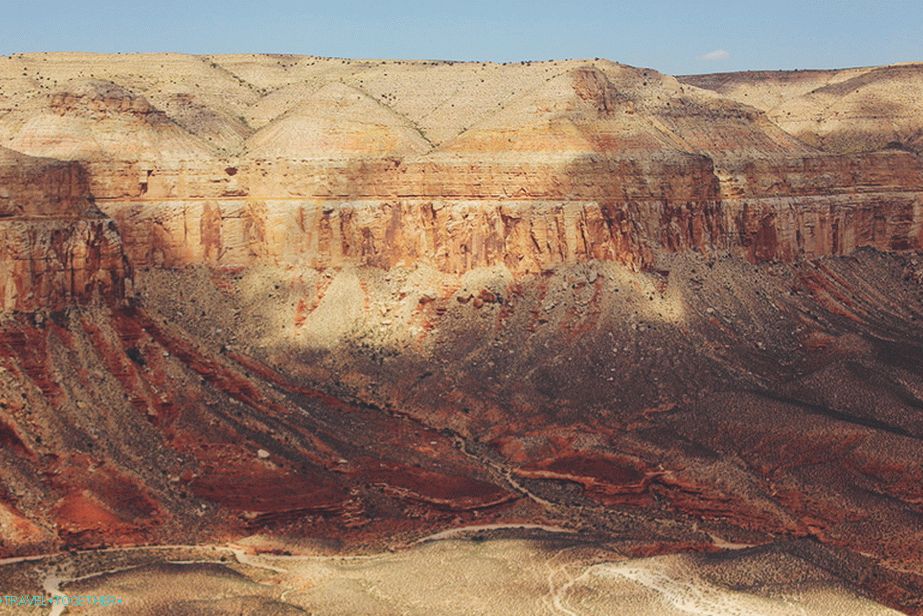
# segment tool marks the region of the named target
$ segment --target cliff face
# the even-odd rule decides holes
[[[83,303],[95,300],[118,301],[125,297],[130,281],[129,267],[121,250],[121,241],[113,223],[102,215],[91,202],[86,171],[77,163],[35,158],[0,149],[0,281],[0,311],[60,310],[75,303]]]
[[[830,558],[850,560],[841,576],[892,604],[919,610],[921,537],[913,534],[920,507],[920,297],[923,239],[923,163],[909,148],[834,148],[787,132],[777,116],[746,103],[748,89],[730,78],[683,80],[602,60],[511,65],[352,61],[291,57],[90,56],[54,55],[0,58],[0,146],[0,177],[0,554],[117,544],[225,541],[255,534],[383,546],[464,524],[565,524],[629,542],[634,553],[720,549],[724,541],[758,544],[805,539]],[[778,101],[857,76],[826,74],[794,78],[760,96]]]
[[[335,202],[256,200],[226,201],[214,200],[149,203],[111,202],[102,207],[118,224],[126,252],[135,267],[181,267],[202,264],[218,267],[244,267],[260,265],[319,268],[365,265],[385,268],[426,264],[449,273],[462,273],[476,267],[503,265],[517,273],[535,273],[558,265],[596,259],[649,267],[656,251],[727,251],[757,262],[844,255],[864,246],[886,251],[918,249],[923,243],[923,203],[919,195],[896,192],[844,197],[811,196],[680,204],[653,202],[607,205],[592,202],[512,201],[487,205],[477,201],[412,200]]]
[[[89,209],[89,194],[88,179],[85,169],[77,163],[65,163],[57,160],[33,158],[0,146],[0,219],[28,216],[80,216]]]
[[[73,305],[101,300],[117,302],[124,298],[131,285],[129,270],[122,251],[120,239],[111,222],[96,218],[58,221],[12,219],[0,220],[0,231],[4,235],[0,247],[0,307],[4,311],[52,311],[61,310]]]
[[[846,254],[859,247],[899,250],[920,248],[923,166],[918,158],[902,151],[834,155],[815,150],[781,130],[759,111],[651,71],[602,61],[537,64],[519,68],[478,65],[443,66],[426,71],[395,63],[340,64],[319,60],[274,66],[266,59],[216,59],[208,66],[193,58],[171,57],[176,72],[200,83],[195,89],[147,70],[139,80],[128,61],[103,62],[65,56],[33,62],[27,57],[8,60],[13,70],[41,71],[64,85],[37,92],[0,118],[0,139],[28,153],[80,159],[85,168],[86,188],[115,223],[135,267],[286,265],[312,267],[425,263],[450,273],[500,263],[521,274],[588,259],[614,260],[644,268],[658,250],[727,251],[758,262]],[[261,95],[226,80],[252,61],[259,67]],[[52,213],[61,207],[44,198],[25,198],[34,212]],[[85,172],[71,165],[75,180]],[[482,91],[474,98],[464,87]]]
[[[152,174],[144,200],[103,199],[101,208],[117,222],[132,260],[138,267],[208,265],[238,267],[263,263],[331,267],[347,264],[385,267],[420,262],[454,273],[485,265],[504,264],[516,271],[533,272],[558,264],[590,259],[613,260],[645,267],[656,250],[729,251],[758,262],[846,254],[859,247],[906,251],[923,246],[923,165],[917,157],[900,152],[845,156],[818,155],[725,162],[717,170],[708,156],[687,156],[674,162],[605,161],[576,163],[566,170],[554,165],[452,165],[377,163],[338,167],[280,162],[251,164],[192,188],[183,175],[164,178]],[[288,198],[249,196],[284,193]]]

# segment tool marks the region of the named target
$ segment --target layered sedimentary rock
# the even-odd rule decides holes
[[[923,63],[908,63],[890,66],[821,71],[773,71],[689,76],[680,78],[686,83],[709,89],[765,111],[769,119],[786,131],[812,145],[833,152],[860,152],[887,148],[923,152],[923,124],[919,112],[923,97]]]
[[[5,148],[0,148],[0,218],[31,216],[79,216],[89,210],[87,173],[80,164],[48,159],[36,159]]]
[[[388,268],[398,265],[427,264],[446,272],[461,273],[475,267],[503,265],[518,273],[538,272],[556,265],[592,259],[611,260],[646,268],[657,250],[729,251],[755,261],[784,260],[846,254],[864,246],[888,251],[918,249],[923,239],[923,203],[919,195],[896,192],[857,197],[808,196],[676,206],[657,202],[619,206],[587,202],[512,201],[488,206],[476,201],[415,200],[334,202],[257,200],[165,201],[157,204],[112,202],[103,206],[123,231],[122,240],[132,263],[140,267],[179,267],[200,264],[222,267],[265,265],[320,268],[365,265]]]
[[[840,147],[795,131],[768,108],[874,72],[784,75],[758,91],[768,103],[752,104],[746,77],[675,78],[602,60],[519,64],[354,61],[290,56],[105,56],[34,54],[0,60],[0,188],[0,554],[145,543],[222,542],[257,534],[259,541],[322,541],[329,550],[395,547],[447,528],[484,525],[564,526],[595,542],[618,541],[624,554],[638,555],[789,542],[861,591],[908,610],[920,610],[920,399],[923,165],[911,147]]]
[[[3,242],[0,246],[0,296],[3,311],[59,310],[77,304],[96,300],[117,301],[125,297],[126,288],[130,288],[130,267],[125,260],[119,236],[110,222],[96,217],[70,220],[30,220],[12,219],[0,220]]]
[[[251,59],[270,83],[229,86],[227,96],[158,77],[157,71],[131,74],[117,62],[54,56],[10,58],[8,62],[57,77],[54,84],[41,89],[0,119],[0,134],[8,145],[29,153],[81,159],[88,170],[90,189],[105,213],[117,221],[135,264],[191,265],[200,262],[232,266],[255,264],[395,264],[411,258],[452,272],[471,266],[504,263],[520,271],[533,271],[584,256],[647,266],[655,249],[727,250],[759,261],[847,253],[855,248],[907,249],[920,246],[921,161],[898,151],[861,155],[828,155],[795,140],[753,108],[719,98],[655,72],[604,62],[544,63],[517,68],[488,65],[433,66],[391,63]],[[179,74],[214,74],[215,83],[224,83],[241,59],[170,58]],[[471,100],[450,83],[476,87],[488,82],[481,99]],[[446,226],[465,226],[466,232],[440,237]],[[241,125],[215,124],[237,111]],[[458,117],[471,125],[448,129]],[[511,92],[497,95],[501,83]]]
[[[99,212],[91,202],[86,172],[79,163],[35,158],[7,150],[0,149],[0,306],[1,311],[59,310],[73,304],[100,299],[115,302],[125,297],[126,285],[130,286],[130,269],[121,250],[121,241],[113,223]]]

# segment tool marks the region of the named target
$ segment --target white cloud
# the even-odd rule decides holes
[[[699,59],[709,61],[723,61],[728,59],[732,56],[729,52],[723,49],[715,49],[699,56]]]

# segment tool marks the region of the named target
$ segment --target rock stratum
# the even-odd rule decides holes
[[[923,613],[923,418],[923,161],[919,156],[923,70],[914,65],[861,69],[672,77],[603,60],[505,64],[350,60],[289,56],[24,54],[0,59],[0,556],[16,557],[65,549],[239,541],[346,552],[405,545],[422,536],[457,527],[526,524],[569,529],[623,555],[642,556],[768,545],[826,571],[851,589],[909,613]]]

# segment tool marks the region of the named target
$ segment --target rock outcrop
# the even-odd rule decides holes
[[[95,208],[90,197],[86,172],[79,163],[34,158],[0,148],[0,284],[0,311],[56,311],[73,304],[97,300],[117,302],[124,298],[131,283],[130,268],[121,249],[121,241],[114,224]]]
[[[30,157],[0,146],[0,219],[31,216],[58,217],[79,217],[90,210],[88,181],[85,169],[78,163]]]
[[[38,220],[6,219],[0,221],[3,238],[0,250],[0,307],[4,311],[50,311],[61,310],[73,305],[101,300],[105,302],[122,300],[131,287],[130,268],[121,249],[120,237],[109,220],[84,218],[72,220]]]
[[[211,75],[215,84],[237,79],[222,98],[207,79],[193,97],[188,87],[149,69],[129,74],[124,60],[24,56],[7,60],[24,71],[52,75],[60,82],[37,92],[0,119],[0,135],[8,146],[33,154],[77,159],[86,167],[89,189],[104,212],[116,222],[134,266],[287,264],[317,267],[359,264],[386,266],[414,261],[452,272],[501,263],[526,273],[581,259],[609,259],[647,268],[657,250],[728,251],[756,261],[845,254],[863,245],[889,251],[920,248],[923,169],[919,159],[903,151],[830,155],[798,141],[757,110],[654,72],[604,61],[551,63],[514,67],[472,64],[453,66],[293,59],[274,63],[266,58],[169,58],[178,74]],[[458,100],[458,114],[471,124],[449,130],[434,117],[448,123]],[[451,84],[486,90],[474,99]],[[421,90],[443,103],[422,106]],[[258,84],[234,71],[258,70]]]
[[[891,97],[881,80],[915,80],[914,66],[779,75],[758,85],[751,76],[672,77],[603,60],[518,64],[353,61],[291,56],[232,56],[28,54],[0,60],[0,556],[107,545],[223,542],[249,536],[327,542],[331,549],[396,547],[450,527],[494,524],[565,525],[638,555],[803,539],[824,566],[885,603],[920,611],[921,424],[923,167],[910,132],[919,116],[898,96],[893,102],[909,119],[895,146],[884,121],[859,122],[851,133],[820,109],[862,107],[853,88]]]

